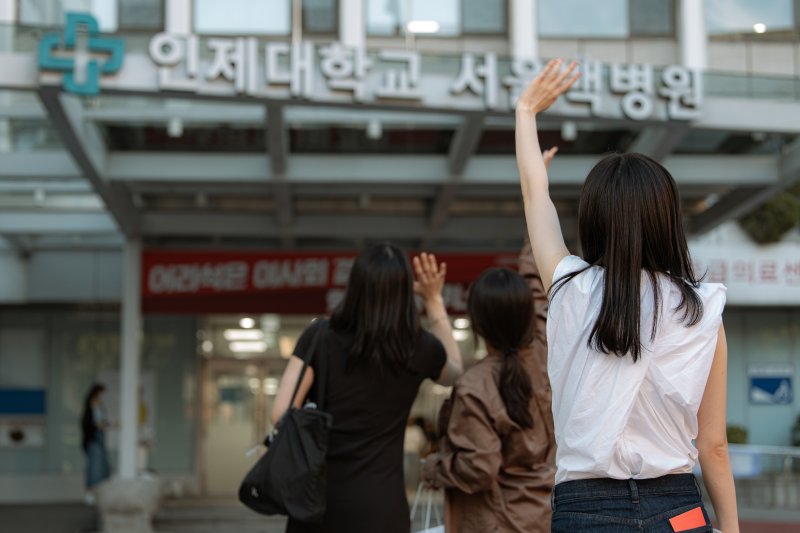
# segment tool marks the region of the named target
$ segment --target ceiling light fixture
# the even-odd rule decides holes
[[[250,340],[252,341],[257,340],[262,340],[264,336],[263,331],[256,329],[226,329],[223,333],[225,339],[229,341]]]
[[[417,34],[434,34],[439,32],[440,25],[437,21],[431,20],[413,20],[408,22],[406,28],[408,33]]]
[[[235,353],[248,353],[265,352],[267,349],[267,343],[262,341],[236,341],[230,343],[230,350]]]

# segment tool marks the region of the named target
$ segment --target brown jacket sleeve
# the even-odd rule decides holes
[[[502,444],[487,407],[478,396],[470,392],[464,392],[457,387],[453,398],[452,413],[447,429],[447,447],[445,451],[429,455],[423,468],[423,479],[435,489],[446,488],[455,488],[467,494],[472,494],[489,489],[496,478],[502,463]]]
[[[535,317],[534,319],[535,337],[546,342],[546,325],[549,303],[547,294],[544,290],[543,283],[534,259],[532,247],[528,236],[526,235],[524,244],[520,252],[519,261],[519,272],[526,280],[532,292],[534,301]]]

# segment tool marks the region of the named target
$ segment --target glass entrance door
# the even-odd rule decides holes
[[[271,428],[270,417],[273,402],[285,362],[265,359],[255,360],[208,359],[205,363],[203,385],[203,421],[202,455],[203,461],[203,488],[206,495],[216,497],[235,497],[243,477],[255,461],[257,456],[247,456],[246,452],[261,442]]]

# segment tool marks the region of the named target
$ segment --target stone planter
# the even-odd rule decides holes
[[[97,493],[97,502],[100,515],[103,533],[153,533],[152,522],[153,517],[159,507],[162,495],[161,484],[157,478],[140,478],[129,480],[113,479],[101,485]]]

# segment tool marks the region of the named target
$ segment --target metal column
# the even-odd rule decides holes
[[[119,477],[123,479],[134,479],[137,474],[138,429],[140,367],[141,309],[140,279],[141,275],[141,242],[137,239],[128,239],[125,243],[123,273],[123,288],[121,312],[121,324],[120,399],[120,410]]]

